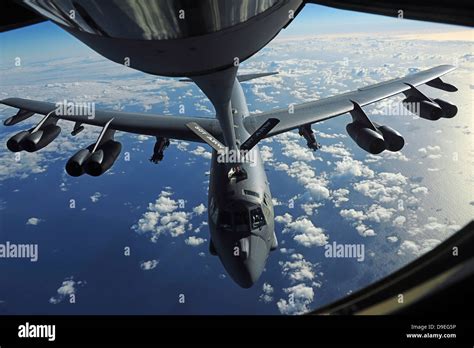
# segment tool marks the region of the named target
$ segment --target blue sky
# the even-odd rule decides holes
[[[342,33],[381,32],[390,32],[401,31],[405,32],[424,31],[445,31],[461,28],[455,26],[407,20],[402,20],[381,16],[340,10],[318,5],[307,4],[290,26],[281,32],[280,36],[293,36]],[[57,26],[50,22],[46,22],[0,34],[0,60],[2,64],[19,56],[28,59],[38,59],[42,57],[63,57],[87,53],[88,47]]]
[[[337,9],[329,7],[311,4],[307,4],[294,21],[287,29],[283,31],[283,35],[307,35],[322,34],[345,33],[386,32],[396,32],[400,31],[407,32],[432,30],[441,31],[453,30],[461,28],[456,26],[410,20],[400,20],[396,18]]]

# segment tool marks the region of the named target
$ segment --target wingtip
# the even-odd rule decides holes
[[[454,70],[458,67],[457,66],[449,64],[443,64],[445,65],[440,65],[439,68],[443,68],[447,70],[447,72],[449,72]]]

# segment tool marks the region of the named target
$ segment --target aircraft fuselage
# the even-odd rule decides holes
[[[247,155],[247,159],[238,163],[239,172],[229,177],[229,171],[236,167],[236,163],[223,162],[215,150],[212,155],[209,188],[209,226],[211,239],[210,252],[218,255],[225,268],[234,281],[244,288],[252,286],[260,276],[263,270],[270,251],[276,248],[277,242],[274,230],[274,214],[271,194],[262,159],[258,147],[254,146]],[[236,138],[238,143],[243,143],[250,135],[243,124],[243,118],[249,115],[245,97],[240,83],[236,79],[232,90],[231,103]]]

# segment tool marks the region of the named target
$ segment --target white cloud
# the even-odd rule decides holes
[[[179,141],[178,140],[177,145],[178,150],[183,151],[187,151],[187,147],[191,144],[190,143],[183,141]]]
[[[396,236],[388,236],[387,239],[390,243],[396,243],[398,241],[398,237]]]
[[[288,294],[288,300],[284,299],[280,299],[277,303],[277,307],[282,314],[289,315],[294,315],[303,314],[309,311],[309,305],[313,302],[314,296],[314,292],[313,288],[308,286],[304,284],[299,284],[292,287],[286,288],[285,287],[284,292]]]
[[[376,204],[374,204],[369,207],[369,209],[366,214],[368,220],[370,220],[379,223],[386,222],[390,220],[393,214],[394,210],[394,209],[390,208],[386,208]]]
[[[317,246],[321,246],[326,244],[328,240],[328,236],[324,234],[324,230],[321,228],[313,226],[313,222],[305,217],[299,217],[298,219],[287,224],[286,225],[282,233],[290,232],[294,235],[293,239],[298,243],[306,247]]]
[[[273,161],[273,153],[272,148],[266,145],[264,145],[260,147],[260,153],[263,161],[265,162],[269,162]]]
[[[374,230],[362,223],[359,222],[355,224],[355,227],[358,233],[363,237],[368,237],[375,236],[376,234]]]
[[[368,153],[364,162],[369,163],[374,163],[379,162],[383,160],[387,160],[391,161],[393,160],[397,160],[405,162],[409,161],[409,160],[401,151],[393,152],[389,151],[385,151],[378,155],[369,154]]]
[[[304,147],[293,141],[285,141],[287,142],[283,142],[284,146],[282,150],[283,155],[295,159],[299,161],[311,161],[316,159],[312,151],[306,147]]]
[[[440,152],[441,150],[440,146],[436,145],[435,146],[431,146],[423,147],[417,150],[423,155],[424,158],[432,159],[432,160],[441,158],[442,156]]]
[[[75,296],[78,286],[82,286],[86,284],[86,282],[82,281],[74,281],[73,277],[70,277],[65,279],[62,283],[61,288],[60,286],[57,290],[57,295],[54,296],[49,299],[49,303],[53,304],[57,304],[61,302],[67,298],[69,300],[73,294]]]
[[[212,156],[211,152],[206,151],[206,149],[205,148],[201,146],[197,146],[194,150],[190,151],[190,153],[197,156],[202,157],[206,159],[211,159],[212,157]]]
[[[394,218],[392,222],[393,226],[401,228],[405,224],[406,220],[405,216],[398,216]]]
[[[370,227],[363,223],[365,220],[372,221],[378,223],[384,223],[389,221],[394,213],[395,209],[391,208],[386,208],[381,206],[377,204],[373,204],[365,211],[361,211],[353,209],[344,209],[340,211],[340,215],[345,219],[349,221],[354,221],[353,225],[357,231],[360,235],[366,237],[375,235],[375,231]]]
[[[103,197],[103,196],[100,192],[96,192],[91,196],[90,197],[91,201],[94,203],[98,202],[101,197]]]
[[[270,284],[265,282],[262,288],[263,292],[259,297],[259,301],[261,301],[265,303],[269,303],[273,301],[273,297],[274,289]]]
[[[421,186],[419,186],[415,188],[410,191],[415,194],[420,194],[424,195],[428,194],[428,188]]]
[[[26,223],[28,225],[32,225],[36,226],[37,225],[42,221],[44,220],[34,217],[32,217],[28,219]]]
[[[320,151],[323,152],[327,153],[332,154],[333,157],[339,158],[350,157],[351,155],[350,151],[341,143],[336,143],[338,144],[330,145],[325,145],[321,147]]]
[[[348,156],[344,156],[341,161],[335,162],[335,171],[336,175],[345,176],[357,176],[355,177],[361,176],[370,178],[374,176],[374,171],[365,165],[360,161],[354,159]]]
[[[286,213],[282,216],[276,216],[275,219],[276,222],[279,223],[287,224],[291,222],[292,220],[292,216],[288,213]]]
[[[371,180],[363,180],[353,184],[354,189],[362,194],[375,200],[384,203],[396,201],[404,192],[404,186],[407,185],[407,178],[400,173],[396,173],[380,172]]]
[[[198,246],[206,242],[208,240],[200,237],[191,236],[187,238],[186,237],[185,242],[186,244],[192,246]]]
[[[398,255],[407,255],[405,254],[416,256],[420,256],[428,252],[437,246],[441,241],[437,239],[429,238],[431,239],[425,239],[421,241],[417,242],[408,240],[403,241],[400,246],[398,251]]]
[[[322,206],[322,204],[320,203],[303,203],[302,205],[301,203],[301,208],[304,210],[305,214],[310,216],[313,215],[315,209],[316,209]]]
[[[291,254],[291,260],[285,262],[281,261],[279,263],[282,268],[282,274],[290,279],[292,283],[298,282],[311,281],[315,278],[315,274],[313,270],[313,264],[310,262],[304,259],[303,255],[299,254]]]
[[[329,133],[324,133],[320,131],[315,131],[315,132],[317,135],[317,137],[331,139],[340,138],[344,138],[348,137],[344,134],[336,133],[327,134]]]
[[[283,167],[289,176],[297,179],[299,183],[303,185],[309,191],[313,198],[317,200],[322,200],[330,198],[330,192],[327,186],[329,182],[324,175],[316,176],[314,171],[307,163],[299,161],[295,161],[289,166]]]
[[[459,225],[450,223],[448,224],[438,222],[436,217],[429,217],[427,223],[422,226],[425,232],[431,233],[435,233],[438,235],[448,235],[458,231],[461,227]]]
[[[346,196],[350,193],[349,190],[342,188],[340,189],[339,189],[332,191],[332,199],[334,203],[335,207],[340,207],[340,205],[350,200]]]
[[[174,211],[178,208],[178,203],[174,200],[168,197],[172,194],[171,193],[166,191],[161,191],[159,198],[157,199],[155,203],[151,203],[148,205],[148,209],[160,213],[170,213]]]
[[[201,204],[193,208],[193,212],[198,215],[200,215],[204,214],[207,210],[208,209],[204,206],[205,205],[201,203]]]
[[[142,142],[147,140],[151,137],[149,136],[140,134],[135,136],[139,142]]]
[[[361,220],[365,218],[365,215],[363,211],[358,211],[352,208],[350,209],[344,209],[340,211],[340,215],[344,218],[348,220]]]
[[[155,202],[148,205],[148,211],[144,213],[137,223],[131,228],[139,233],[150,233],[151,237],[151,241],[156,242],[160,235],[165,234],[175,237],[184,234],[190,223],[190,220],[193,214],[192,212],[180,211],[178,207],[178,202],[171,198],[172,193],[166,191],[162,191],[159,197]]]
[[[159,260],[155,259],[152,259],[154,260],[144,261],[140,264],[140,268],[145,271],[154,269],[159,264]]]

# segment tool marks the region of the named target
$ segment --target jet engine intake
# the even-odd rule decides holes
[[[54,124],[50,124],[38,130],[33,132],[29,131],[22,131],[18,133],[12,137],[7,141],[7,147],[10,151],[14,152],[18,152],[24,150],[30,152],[34,152],[39,150],[43,148],[49,144],[59,135],[61,131],[60,127]]]
[[[434,102],[422,99],[415,96],[410,96],[402,101],[403,106],[409,111],[414,114],[422,118],[434,121],[439,119],[444,116],[444,111],[439,105]]]
[[[15,135],[10,138],[7,142],[7,147],[10,151],[15,152],[19,152],[23,150],[22,143],[22,141],[31,133],[28,131],[21,131]]]
[[[94,146],[94,144],[91,145],[84,149],[79,150],[76,154],[69,159],[66,165],[66,171],[70,176],[77,177],[83,175],[85,172],[84,168],[84,164],[87,160],[89,157]]]
[[[438,98],[433,100],[440,106],[443,111],[443,116],[441,117],[448,118],[452,118],[457,114],[458,110],[457,106],[451,103]]]
[[[359,122],[355,121],[356,122],[349,123],[346,127],[347,132],[352,139],[356,142],[358,146],[372,154],[378,154],[385,150],[386,147],[384,139],[382,135],[372,129],[368,128]]]
[[[26,136],[21,142],[22,148],[28,152],[34,152],[39,150],[50,144],[53,140],[57,138],[61,131],[60,127],[54,124],[50,124]]]
[[[113,140],[108,140],[89,156],[87,160],[84,164],[84,169],[86,173],[92,176],[100,176],[105,172],[113,165],[117,158],[120,153],[122,147],[121,143]]]
[[[381,133],[385,143],[385,148],[388,150],[393,152],[400,151],[403,147],[405,143],[403,136],[397,131],[392,128],[388,126],[383,125],[381,126],[377,125],[376,127],[380,133]]]

